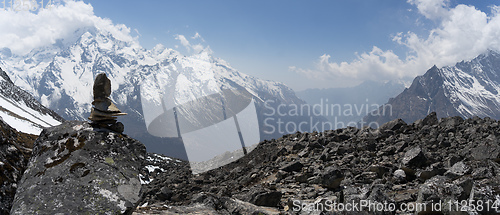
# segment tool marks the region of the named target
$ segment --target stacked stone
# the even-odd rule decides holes
[[[124,128],[123,124],[121,122],[117,122],[117,116],[126,115],[126,113],[122,113],[111,100],[109,97],[111,93],[111,82],[104,73],[102,73],[97,75],[94,83],[93,90],[94,100],[91,105],[93,105],[89,119],[94,127],[105,128],[118,132],[123,132]]]

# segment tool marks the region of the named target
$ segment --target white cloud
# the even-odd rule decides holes
[[[201,52],[204,51],[208,51],[206,52],[212,53],[212,52],[209,46],[206,47],[199,43],[200,44],[191,44],[189,40],[183,35],[176,35],[175,38],[177,40],[181,43],[181,45],[185,47],[189,53],[191,50],[196,54]],[[203,42],[204,42],[203,38],[201,36],[197,31],[196,34],[190,39],[199,39]]]
[[[135,31],[137,35],[142,36],[139,31],[138,29],[134,29],[134,31]]]
[[[205,42],[205,41],[197,31],[194,36],[190,38],[195,39],[199,39],[203,42]]]
[[[427,18],[432,20],[437,19],[444,17],[445,17],[448,12],[447,7],[449,0],[408,0],[408,3],[415,5],[416,5],[419,12]]]
[[[189,51],[191,50],[191,46],[189,42],[184,35],[176,35],[175,39],[176,39],[177,41],[178,39],[181,44],[182,45]]]
[[[59,39],[64,39],[71,38],[73,33],[78,29],[88,27],[95,27],[113,34],[116,38],[125,41],[137,41],[130,34],[130,29],[123,24],[114,25],[111,20],[98,17],[94,15],[92,6],[81,1],[71,1],[67,0],[59,4],[55,4],[51,9],[41,10],[37,14],[25,11],[18,11],[8,10],[0,12],[0,27],[1,31],[0,38],[0,48],[7,48],[11,49],[12,53],[21,55],[27,53],[33,49],[55,43]]]
[[[316,61],[313,69],[303,69],[292,66],[288,69],[312,79],[326,79],[331,81],[357,83],[366,80],[383,80],[410,79],[422,74],[435,64],[439,67],[452,65],[463,60],[469,60],[490,49],[500,51],[500,7],[496,6],[491,7],[492,12],[488,15],[472,6],[461,5],[451,8],[446,6],[447,1],[410,0],[409,2],[416,5],[420,13],[427,18],[438,21],[439,26],[430,31],[428,35],[421,36],[413,32],[399,33],[393,37],[393,41],[408,48],[408,52],[405,57],[398,56],[390,50],[384,51],[375,46],[370,52],[359,55],[354,61],[337,63],[332,61],[330,55],[324,54]]]

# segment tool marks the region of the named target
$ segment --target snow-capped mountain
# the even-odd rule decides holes
[[[390,99],[389,102],[378,110],[365,117],[364,121],[368,123],[373,122],[383,123],[393,119],[400,118],[409,123],[421,118],[432,112],[436,112],[438,117],[459,116],[466,118],[474,116],[485,117],[500,119],[500,52],[490,50],[469,61],[463,61],[458,63],[454,66],[448,66],[441,68],[433,67],[427,71],[424,75],[416,77],[410,87],[406,89],[394,99]],[[382,108],[386,110],[384,115]]]
[[[112,86],[112,98],[120,109],[129,114],[119,119],[125,126],[125,133],[145,143],[150,151],[180,158],[186,158],[182,143],[174,138],[160,138],[148,135],[140,99],[153,100],[158,93],[158,83],[167,80],[175,80],[178,85],[175,92],[179,104],[214,89],[234,89],[243,88],[254,97],[259,120],[261,139],[273,138],[283,135],[277,128],[266,133],[264,123],[265,118],[273,118],[266,121],[267,127],[278,126],[278,117],[283,121],[302,121],[313,122],[325,120],[321,117],[297,116],[275,116],[263,115],[271,109],[275,109],[281,104],[287,104],[281,110],[287,113],[288,104],[305,104],[290,88],[281,83],[262,80],[240,73],[223,60],[213,57],[208,49],[191,56],[185,56],[175,50],[159,45],[150,50],[143,49],[136,41],[115,37],[112,33],[102,29],[86,28],[75,31],[73,37],[58,41],[50,46],[37,49],[24,56],[13,55],[7,48],[0,51],[0,66],[6,69],[15,84],[30,92],[46,106],[52,109],[68,120],[86,120],[90,113],[91,107],[93,82],[96,75],[103,72],[110,78]],[[168,148],[164,146],[168,141]]]
[[[54,126],[59,124],[65,120],[53,111],[45,107],[36,100],[32,95],[16,86],[5,72],[0,67],[0,115],[1,119],[14,128],[21,132],[38,135],[44,127]]]

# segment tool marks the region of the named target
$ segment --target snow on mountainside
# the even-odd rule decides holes
[[[38,135],[44,127],[51,127],[59,124],[65,120],[51,110],[42,105],[31,95],[13,84],[8,75],[0,68],[0,118],[8,124],[19,131],[26,133]]]
[[[411,86],[396,97],[388,102],[385,107],[387,113],[383,115],[381,109],[364,118],[364,122],[377,122],[380,124],[397,118],[401,118],[405,121],[409,123],[421,118],[432,112],[436,112],[438,117],[459,116],[466,118],[474,116],[485,117],[490,117],[496,119],[500,119],[500,52],[490,50],[469,61],[463,61],[458,63],[454,66],[450,66],[439,68],[435,66],[430,69],[422,76],[415,78]],[[392,111],[390,111],[388,104],[392,107]]]
[[[150,151],[161,153],[174,157],[185,158],[182,154],[184,150],[178,140],[168,140],[169,147],[176,146],[165,151],[158,151],[165,148],[161,143],[166,141],[147,134],[141,103],[141,99],[153,101],[159,92],[159,83],[176,83],[176,92],[167,93],[176,93],[177,103],[168,105],[176,105],[207,93],[223,89],[239,89],[243,88],[255,97],[259,123],[262,127],[264,109],[264,101],[273,100],[271,106],[276,107],[281,104],[301,104],[306,103],[295,96],[294,92],[282,83],[262,80],[240,73],[223,60],[214,58],[208,49],[192,56],[184,56],[175,50],[159,45],[150,50],[143,49],[136,41],[117,38],[111,33],[105,30],[90,27],[76,31],[72,37],[58,41],[50,46],[33,50],[25,56],[18,56],[11,53],[7,48],[0,51],[0,66],[6,70],[12,78],[13,82],[34,95],[44,105],[55,111],[66,119],[85,120],[89,115],[91,107],[93,82],[96,75],[103,72],[110,78],[112,85],[112,98],[120,109],[129,114],[119,120],[125,124],[125,133],[145,143]],[[261,138],[272,138],[283,135],[282,133],[265,133],[261,131]],[[294,116],[286,120],[303,121],[307,119]],[[315,116],[314,120],[324,120]],[[276,126],[276,120],[270,123]]]

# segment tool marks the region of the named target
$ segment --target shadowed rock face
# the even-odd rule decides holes
[[[31,159],[19,185],[12,207],[11,214],[29,214],[35,212],[39,214],[80,214],[84,213],[93,214],[130,214],[138,203],[141,187],[138,175],[146,152],[145,146],[141,143],[124,135],[105,129],[94,129],[89,123],[76,121],[67,121],[59,126],[48,128],[43,131],[35,143]]]
[[[31,148],[36,136],[22,133],[17,131],[1,120],[0,121],[0,214],[8,214],[11,208],[14,197],[16,192],[17,184],[21,178],[23,172],[26,168],[29,157],[31,152]]]

